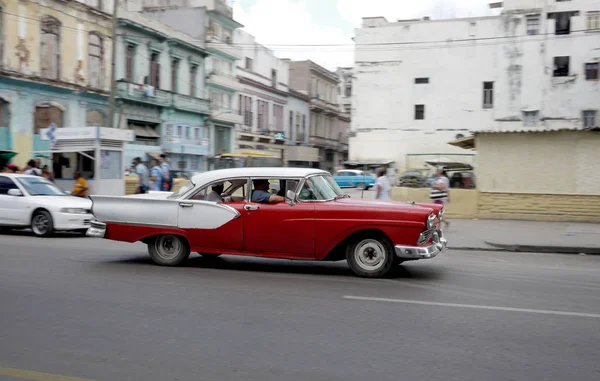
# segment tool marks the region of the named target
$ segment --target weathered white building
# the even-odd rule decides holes
[[[339,103],[341,108],[341,112],[350,116],[352,112],[352,93],[353,71],[353,67],[340,67],[336,70],[340,83],[339,81],[338,87]]]
[[[501,9],[501,15],[489,17],[442,20],[421,19],[389,22],[383,18],[364,18],[362,27],[356,31],[356,59],[350,156],[352,160],[394,160],[400,170],[422,166],[423,159],[416,159],[411,154],[451,155],[465,152],[446,143],[476,131],[560,129],[584,125],[597,127],[597,111],[600,106],[600,84],[598,70],[600,59],[600,6],[596,0],[555,1],[551,0],[506,0],[492,5]]]

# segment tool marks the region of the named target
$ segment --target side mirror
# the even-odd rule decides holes
[[[22,190],[14,188],[8,190],[7,194],[11,196],[23,196]]]
[[[285,197],[289,204],[292,205],[294,204],[295,192],[292,190],[288,190],[286,193],[286,197]]]

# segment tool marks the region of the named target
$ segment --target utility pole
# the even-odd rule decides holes
[[[119,0],[113,0],[112,27],[112,42],[111,65],[111,86],[109,102],[109,114],[108,127],[114,127],[115,112],[116,106],[116,63],[115,65],[116,57],[117,38],[117,34],[118,16],[117,18]]]

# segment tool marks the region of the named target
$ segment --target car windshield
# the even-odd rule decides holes
[[[17,178],[18,182],[23,186],[29,195],[34,196],[66,196],[66,193],[60,188],[48,180],[44,178],[40,177],[21,177]]]
[[[341,189],[330,175],[319,175],[317,176],[313,176],[307,179],[307,181],[304,187],[310,189],[311,197],[306,197],[305,200],[319,200],[317,201],[331,200],[340,197],[344,197],[345,195]]]
[[[175,192],[166,198],[171,199],[178,199],[180,198],[191,190],[195,187],[195,184],[190,180]]]

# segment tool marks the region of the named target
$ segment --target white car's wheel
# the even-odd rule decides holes
[[[32,215],[31,227],[34,234],[39,237],[47,237],[53,234],[54,230],[53,225],[53,221],[52,217],[48,211],[42,210],[34,213],[33,217]]]
[[[375,278],[385,276],[392,268],[397,263],[393,248],[391,244],[387,238],[379,236],[363,236],[354,240],[348,245],[346,253],[346,258],[349,266],[356,275],[363,277],[368,277]]]
[[[189,257],[190,253],[189,245],[186,239],[180,236],[174,235],[162,235],[155,238],[150,242],[148,244],[149,255],[154,262],[159,265],[170,266],[176,266]]]

